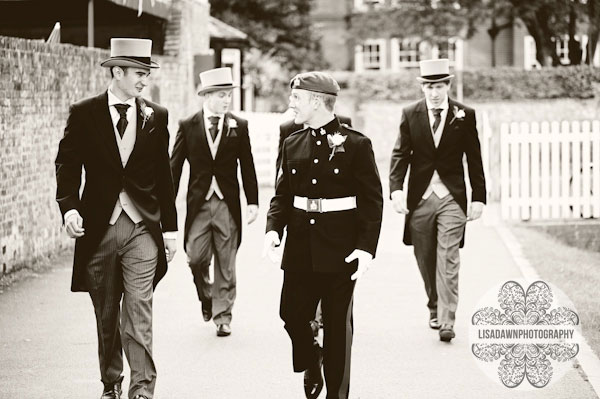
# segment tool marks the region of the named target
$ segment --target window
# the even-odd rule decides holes
[[[462,42],[460,38],[450,38],[433,44],[428,41],[415,38],[405,38],[401,39],[392,39],[391,44],[391,50],[392,66],[393,70],[397,70],[404,68],[418,67],[420,60],[443,58],[448,58],[451,66],[457,67],[457,59],[462,58]]]
[[[392,39],[391,43],[392,55],[392,68],[396,70],[403,67],[414,67],[418,66],[418,63],[421,58],[419,38],[404,38],[402,39]]]
[[[367,40],[361,45],[356,46],[355,53],[355,70],[359,71],[366,70],[381,70],[385,69],[385,62],[386,58],[385,53],[385,39],[380,39],[376,40]]]

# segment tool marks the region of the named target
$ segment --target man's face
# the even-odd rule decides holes
[[[299,89],[292,89],[289,99],[289,108],[293,111],[295,116],[294,121],[295,123],[300,125],[305,123],[313,116],[315,108],[310,100],[310,94],[308,91]]]
[[[205,95],[205,102],[208,109],[212,112],[218,114],[223,114],[227,112],[229,108],[232,101],[233,91],[231,88],[226,90],[221,90],[210,92]]]
[[[424,83],[420,86],[427,100],[432,106],[436,107],[442,104],[442,103],[447,96],[450,86],[450,82],[439,82],[435,83]]]
[[[124,68],[114,68],[113,71],[115,78],[117,87],[126,97],[140,97],[144,88],[147,86],[150,73],[150,69],[145,68],[128,67]]]

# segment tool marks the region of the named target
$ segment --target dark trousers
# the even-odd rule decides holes
[[[463,211],[450,194],[441,199],[433,193],[426,199],[422,199],[412,214],[410,221],[410,226],[415,255],[424,283],[428,299],[428,306],[431,312],[437,313],[438,319],[441,324],[454,325],[458,299],[458,283],[460,263],[459,248],[464,232],[466,217]]]
[[[123,211],[114,225],[109,226],[97,249],[91,258],[87,268],[87,276],[90,289],[90,293],[96,316],[101,379],[106,386],[122,380],[121,374],[123,370],[122,348],[124,349],[131,371],[131,381],[129,389],[129,398],[141,394],[152,399],[156,380],[156,370],[152,355],[152,309],[153,283],[158,257],[157,247],[148,230],[143,223],[134,224]],[[123,300],[121,312],[121,297]]]
[[[231,323],[232,317],[232,310],[236,296],[236,258],[238,247],[238,228],[225,201],[219,199],[217,195],[213,195],[209,200],[202,205],[189,230],[186,245],[186,250],[191,268],[199,299],[204,304],[208,304],[212,307],[213,320],[217,325]],[[209,272],[211,261],[214,255],[214,280],[211,284]]]
[[[355,282],[350,279],[350,275],[345,273],[321,273],[313,272],[299,273],[285,271],[281,297],[280,315],[285,324],[285,328],[291,338],[293,350],[293,367],[295,372],[302,372],[317,361],[318,352],[314,345],[313,333],[309,322],[314,319],[317,306],[320,299],[322,309],[324,336],[323,342],[324,372],[327,390],[327,399],[348,399],[350,382],[350,365],[353,330],[352,320],[353,294]]]

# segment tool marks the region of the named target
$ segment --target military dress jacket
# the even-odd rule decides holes
[[[412,245],[409,224],[412,213],[417,207],[431,180],[433,173],[437,171],[442,181],[465,214],[467,213],[467,200],[463,156],[466,155],[470,183],[472,190],[472,201],[486,203],[486,188],[474,109],[449,98],[449,108],[439,145],[435,147],[430,125],[426,101],[424,99],[403,108],[398,138],[392,152],[390,172],[390,192],[403,189],[404,181],[410,165],[407,198],[407,206],[409,213],[405,219],[404,244]],[[460,246],[464,246],[464,235]]]
[[[355,249],[361,249],[375,255],[381,227],[383,205],[382,188],[370,139],[334,119],[320,129],[307,128],[294,133],[285,140],[282,150],[282,172],[277,184],[267,217],[267,231],[277,231],[281,239],[285,229],[287,234],[281,268],[288,271],[342,272],[349,273],[356,271],[357,261],[347,264],[344,259]],[[294,207],[294,196],[312,199],[323,199],[356,197],[356,209],[319,213],[302,210]],[[327,136],[337,133],[346,138],[342,146],[331,156],[333,150],[328,144]]]

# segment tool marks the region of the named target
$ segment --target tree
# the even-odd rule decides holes
[[[320,51],[320,47],[312,28],[310,18],[311,0],[210,0],[211,6],[211,14],[217,18],[245,32],[249,37],[252,46],[260,50],[265,57],[276,60],[288,70],[293,72],[324,67]]]

